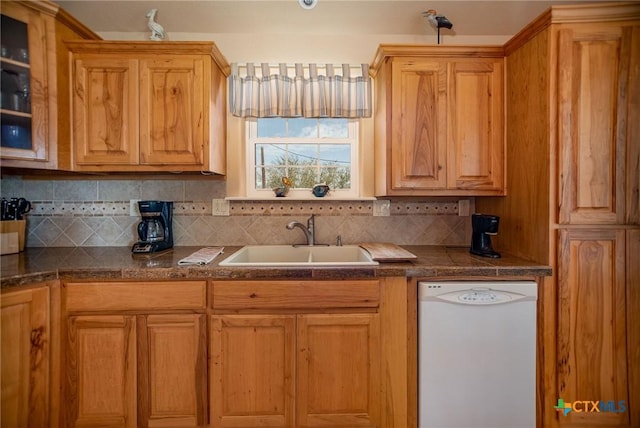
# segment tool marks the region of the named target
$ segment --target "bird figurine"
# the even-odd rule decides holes
[[[454,25],[443,15],[438,15],[435,9],[430,9],[422,14],[435,28],[444,28],[451,29]]]
[[[440,42],[440,29],[443,28],[451,29],[453,26],[452,22],[443,15],[438,15],[435,9],[430,9],[424,13],[423,11],[423,16],[428,20],[433,27],[437,29],[438,37],[438,45]]]
[[[152,9],[145,15],[148,19],[148,27],[151,31],[150,40],[158,41],[166,38],[166,33],[163,27],[159,23],[155,22],[156,15],[157,13],[157,9]]]

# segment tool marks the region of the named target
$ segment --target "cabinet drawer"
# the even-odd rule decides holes
[[[206,303],[206,281],[159,281],[157,282],[112,282],[90,283],[65,283],[66,307],[68,311],[141,310],[151,310],[205,309]]]
[[[347,281],[213,281],[211,293],[212,299],[211,306],[215,309],[253,309],[274,308],[295,309],[318,308],[352,308],[356,307],[373,308],[378,307],[380,298],[379,285],[378,280],[349,280]]]

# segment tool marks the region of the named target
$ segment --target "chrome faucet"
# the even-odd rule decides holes
[[[316,245],[315,242],[315,215],[311,215],[311,216],[307,221],[307,226],[305,227],[301,222],[293,221],[287,224],[286,227],[288,230],[292,230],[297,227],[301,229],[305,234],[307,241],[307,246],[312,246]]]

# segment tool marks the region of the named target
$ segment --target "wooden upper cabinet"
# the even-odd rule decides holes
[[[205,70],[203,58],[169,58],[158,60],[148,60],[140,61],[140,164],[183,164],[204,165],[205,127],[204,119],[208,99],[204,97]]]
[[[137,95],[139,91],[138,74],[138,62],[132,59],[126,59],[93,55],[77,56],[74,61],[73,103],[74,155],[74,162],[80,169],[86,165],[137,165],[139,156],[138,121],[139,104]]]
[[[0,107],[0,118],[3,130],[0,146],[1,167],[44,169],[68,169],[70,165],[69,146],[70,128],[69,124],[68,65],[67,50],[62,40],[85,39],[100,39],[97,35],[69,15],[52,2],[46,1],[19,2],[6,0],[2,2],[2,38],[3,52],[0,60],[2,71],[2,101]]]
[[[446,90],[447,68],[444,62],[416,59],[398,58],[392,60],[392,93],[400,95],[392,98],[391,120],[394,140],[390,153],[392,189],[412,188],[431,189],[441,189],[447,187],[446,166]]]
[[[485,191],[497,194],[504,193],[505,156],[504,127],[504,59],[475,59],[474,60],[458,61],[448,64],[449,71],[447,129],[447,188],[475,191]]]
[[[559,224],[640,224],[638,209],[638,189],[640,185],[639,152],[640,124],[640,82],[640,25],[608,25],[576,24],[561,27],[557,32],[558,44],[558,112],[561,179],[559,189]]]
[[[226,79],[228,65],[212,42],[98,42],[92,43],[70,42],[69,47],[72,52],[72,99],[74,171],[187,171],[225,173],[226,117]]]
[[[393,196],[497,195],[505,194],[504,115],[504,56],[501,48],[447,48],[422,46],[381,45],[372,68],[376,74],[375,150],[376,154],[376,194]]]

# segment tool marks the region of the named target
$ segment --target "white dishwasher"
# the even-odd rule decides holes
[[[536,313],[537,283],[530,281],[436,281],[419,283],[419,428],[534,428],[536,421]]]

